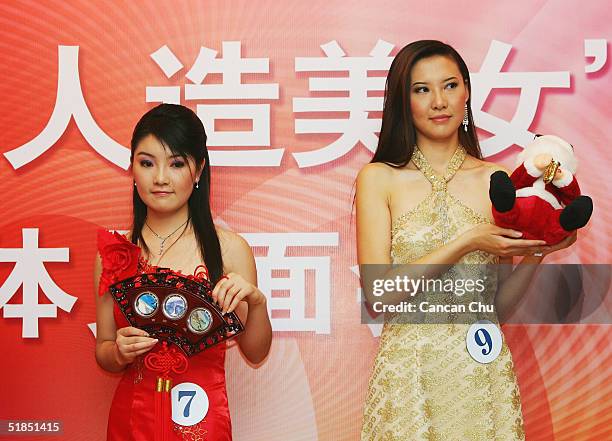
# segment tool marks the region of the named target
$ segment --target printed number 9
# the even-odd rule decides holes
[[[491,353],[492,349],[492,341],[491,336],[487,330],[483,328],[479,328],[476,332],[474,336],[476,342],[478,346],[483,347],[482,352],[483,355],[487,355]],[[482,332],[482,338],[480,337]]]

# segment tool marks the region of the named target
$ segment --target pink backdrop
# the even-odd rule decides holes
[[[235,347],[230,350],[226,367],[235,440],[357,440],[369,373],[377,347],[377,329],[360,324],[352,199],[353,181],[375,146],[386,69],[399,48],[415,39],[436,38],[454,45],[466,59],[474,80],[473,106],[487,158],[513,167],[514,158],[533,132],[558,134],[573,144],[581,161],[578,175],[583,191],[595,200],[595,214],[574,247],[546,258],[548,263],[610,263],[609,160],[610,78],[607,43],[612,37],[607,1],[538,0],[507,2],[319,1],[94,2],[49,0],[44,2],[7,1],[0,4],[1,97],[4,103],[0,123],[0,174],[6,197],[0,198],[0,343],[3,350],[0,419],[52,419],[64,422],[64,440],[98,440],[104,437],[110,401],[118,378],[95,365],[92,325],[95,321],[92,269],[96,228],[127,229],[130,219],[131,178],[125,170],[130,134],[137,119],[158,100],[179,102],[199,112],[208,129],[213,160],[213,209],[218,223],[245,235],[255,250],[261,287],[270,297],[275,337],[269,359],[258,371],[248,367]],[[528,440],[600,440],[612,437],[611,333],[608,325],[575,326],[507,326],[504,333],[512,349],[520,384]]]

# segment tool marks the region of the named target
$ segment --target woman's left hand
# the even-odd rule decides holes
[[[229,273],[218,281],[212,292],[213,299],[219,306],[222,310],[223,314],[233,312],[238,305],[240,301],[245,301],[251,306],[264,303],[266,299],[262,292],[256,286],[246,281],[241,275],[234,273]]]

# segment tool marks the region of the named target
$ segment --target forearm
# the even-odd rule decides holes
[[[511,274],[502,281],[498,289],[495,299],[495,306],[500,323],[506,322],[513,312],[527,290],[538,268],[538,264],[542,262],[543,257],[529,256],[524,256],[521,260]]]
[[[239,345],[241,350],[245,356],[251,363],[256,364],[260,363],[267,355],[271,346],[272,334],[272,330],[270,321],[268,315],[265,297],[262,295],[264,302],[253,305],[249,304],[247,318],[244,332],[239,338]]]
[[[115,341],[105,340],[107,341],[97,342],[95,354],[98,365],[105,370],[111,372],[120,372],[124,370],[129,363],[125,362],[121,358]]]
[[[389,269],[383,273],[372,272],[366,271],[367,274],[362,274],[362,279],[365,286],[372,286],[372,279],[384,279],[389,280],[406,277],[415,280],[423,278],[426,279],[432,279],[437,277],[447,271],[451,266],[455,264],[466,254],[474,250],[472,243],[464,236],[462,235],[457,238],[438,248],[417,260],[405,265],[399,265]],[[403,301],[409,300],[412,296],[418,294],[419,290],[413,293],[399,292],[392,292],[386,293],[382,296],[375,296],[370,289],[364,289],[367,302],[372,305],[375,302],[381,302],[384,304],[398,304]],[[376,270],[376,266],[372,266],[373,269]]]

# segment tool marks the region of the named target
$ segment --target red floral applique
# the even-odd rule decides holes
[[[98,248],[102,261],[102,272],[99,285],[99,295],[103,295],[108,289],[108,287],[118,281],[128,278],[137,274],[140,252],[140,248],[126,239],[125,237],[116,232],[111,233],[105,230],[98,230]]]

